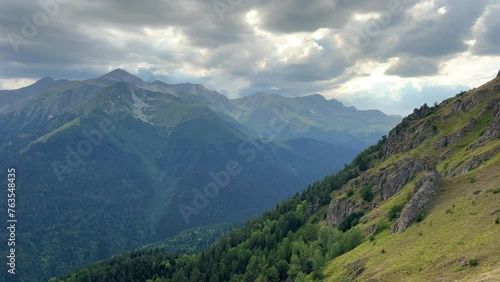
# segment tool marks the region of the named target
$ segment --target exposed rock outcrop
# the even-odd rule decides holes
[[[326,221],[328,225],[336,226],[340,224],[342,220],[355,211],[359,208],[359,204],[354,201],[350,199],[334,199],[330,204],[327,214]]]
[[[355,180],[353,180],[346,184],[340,192],[344,192],[349,189],[358,190],[367,185],[372,186],[373,192],[381,196],[382,200],[387,200],[398,192],[409,182],[420,173],[424,171],[429,164],[428,160],[422,159],[404,159],[389,165],[391,166],[373,173],[365,173]],[[326,224],[336,226],[341,223],[344,218],[356,211],[364,212],[370,208],[370,204],[366,205],[362,205],[349,198],[335,198],[330,204],[327,213]]]
[[[464,163],[459,165],[460,166],[455,167],[444,172],[444,177],[448,178],[456,176],[473,170],[477,168],[489,160],[496,154],[500,151],[500,147],[497,147],[492,149],[478,155],[473,156],[473,157]]]
[[[495,98],[491,100],[490,101],[486,107],[485,107],[481,110],[480,115],[484,115],[487,111],[494,109],[500,104],[500,100],[499,98]],[[495,113],[492,115],[495,116]]]
[[[364,272],[365,268],[365,264],[367,260],[366,258],[362,259],[357,259],[351,263],[348,263],[344,265],[344,269],[348,271],[351,275],[356,277],[360,275]]]
[[[457,143],[461,141],[467,134],[468,133],[472,131],[477,122],[474,118],[471,118],[468,124],[457,132],[449,135],[447,136],[440,137],[437,141],[435,145],[436,150],[437,149],[442,149],[450,145],[456,144]]]
[[[427,172],[425,176],[418,182],[415,188],[413,196],[409,202],[402,211],[400,216],[394,225],[392,232],[400,232],[406,229],[417,217],[419,213],[421,213],[432,200],[435,193],[440,187],[440,175],[436,170],[431,172]]]
[[[419,108],[421,109],[415,108],[413,112],[413,113],[408,116],[407,118],[410,120],[414,120],[419,119],[425,117],[430,113],[431,109],[426,103],[424,105]]]
[[[424,171],[428,163],[425,159],[405,159],[395,164],[393,169],[389,170],[385,170],[379,174],[377,178],[375,183],[378,183],[378,188],[377,189],[380,193],[383,200],[387,200],[398,192],[413,178],[421,172]]]
[[[432,137],[435,133],[432,129],[432,120],[427,119],[417,123],[414,125],[407,127],[402,123],[395,128],[396,131],[389,137],[387,142],[382,149],[384,153],[385,158],[388,158],[395,154],[408,151],[412,149],[417,147],[427,140]]]
[[[476,143],[475,143],[470,147],[474,149],[484,144],[489,141],[495,140],[500,138],[500,101],[497,99],[493,99],[488,105],[485,109],[493,109],[493,116],[492,120],[487,128],[483,134]]]
[[[489,98],[494,95],[500,91],[500,86],[495,86],[494,88],[488,89],[479,90],[475,93],[472,95],[467,96],[469,97],[457,99],[454,103],[452,107],[452,112],[456,113],[459,112],[466,112],[480,104],[483,101]]]
[[[436,141],[435,146],[436,149],[441,150],[448,146],[448,136],[442,136]]]

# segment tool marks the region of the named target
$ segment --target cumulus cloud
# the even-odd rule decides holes
[[[500,23],[495,15],[499,13],[499,5],[492,0],[422,0],[418,1],[398,0],[351,1],[345,0],[320,0],[312,2],[297,0],[273,1],[231,1],[225,0],[203,1],[144,1],[121,0],[99,1],[28,0],[24,1],[2,1],[0,8],[0,81],[31,81],[46,76],[57,78],[82,79],[98,76],[115,68],[123,68],[147,80],[162,79],[169,83],[188,82],[202,83],[231,97],[236,97],[259,91],[271,92],[291,96],[320,93],[326,96],[353,101],[362,94],[352,88],[359,77],[367,77],[372,81],[384,81],[388,75],[402,81],[400,91],[411,91],[403,85],[413,85],[416,78],[422,84],[432,78],[432,84],[455,89],[449,77],[462,75],[459,70],[446,68],[448,63],[472,56],[486,58],[489,63],[477,66],[475,76],[486,77],[497,70],[500,54],[497,32]],[[469,83],[479,85],[485,79],[475,79]],[[2,83],[3,87],[17,85],[19,83]],[[471,66],[481,60],[467,62]],[[374,93],[365,86],[366,93]]]
[[[498,16],[500,13],[500,3],[497,3],[488,7],[486,11],[483,15],[477,22],[473,29],[474,33],[474,42],[473,51],[478,54],[485,55],[498,55],[500,52],[500,38],[499,34],[500,26],[500,19]]]
[[[439,70],[439,61],[434,59],[425,58],[419,57],[405,57],[401,58],[398,58],[397,62],[390,67],[385,71],[385,74],[390,75],[394,75],[402,77],[412,77],[429,76],[433,75],[438,74]]]

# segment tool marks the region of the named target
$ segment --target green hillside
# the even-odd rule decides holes
[[[86,267],[51,281],[500,281],[500,250],[497,246],[500,223],[500,77],[481,87],[458,95],[432,107],[425,105],[406,118],[376,145],[365,150],[341,171],[309,186],[306,190],[247,223],[244,227],[233,231],[207,250],[196,255],[170,255],[158,250],[138,251],[120,255]]]

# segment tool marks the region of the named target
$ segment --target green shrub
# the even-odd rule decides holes
[[[422,211],[417,214],[419,215],[417,215],[415,220],[417,221],[415,222],[419,222],[423,221],[424,217],[425,219],[426,213],[423,211]]]
[[[359,218],[355,218],[351,223],[351,227],[353,227],[359,224],[360,221]]]
[[[371,187],[366,186],[362,188],[360,192],[361,194],[362,199],[367,202],[371,202],[373,200],[374,196]]]
[[[500,193],[500,188],[496,188],[498,189],[491,189],[487,191],[490,192],[493,194],[495,194]]]
[[[389,220],[391,220],[399,218],[403,209],[405,205],[405,203],[402,204],[393,206],[392,206],[389,212],[388,211],[388,216]]]
[[[353,189],[348,189],[346,192],[347,197],[351,198],[349,197],[353,196],[354,192]]]
[[[495,221],[495,224],[500,224],[500,219],[498,216]]]
[[[477,259],[470,259],[469,262],[469,266],[477,266],[479,264]]]
[[[378,234],[385,230],[390,228],[390,224],[386,219],[382,218],[377,222],[376,227],[374,234]]]
[[[353,212],[345,218],[343,219],[338,228],[343,232],[344,232],[359,224],[359,220],[363,215],[363,213],[361,212]]]
[[[324,276],[321,270],[322,269],[316,269],[313,271],[313,275],[312,275],[314,280],[324,281],[322,280],[324,280]]]

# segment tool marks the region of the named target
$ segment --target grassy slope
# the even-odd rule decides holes
[[[333,260],[325,270],[328,281],[339,281],[342,277],[349,276],[349,271],[344,270],[344,265],[359,259],[365,261],[365,270],[359,278],[360,281],[450,281],[475,277],[481,273],[487,273],[500,268],[500,248],[495,247],[498,243],[499,225],[494,223],[499,213],[492,215],[490,214],[500,209],[500,177],[498,173],[500,169],[500,154],[495,159],[490,160],[488,164],[474,171],[443,181],[444,186],[437,196],[425,219],[421,222],[413,225],[403,232],[394,234],[387,230],[377,235],[373,242],[367,241],[354,250]],[[479,266],[473,267],[467,267],[461,271],[456,272],[459,258],[479,260]],[[403,190],[399,193],[403,195],[408,192]],[[471,179],[477,179],[472,183]],[[494,277],[499,278],[498,273]]]
[[[392,234],[387,230],[377,235],[374,241],[367,241],[352,251],[331,261],[324,271],[328,281],[402,281],[454,281],[483,275],[486,281],[498,281],[500,277],[500,248],[493,246],[498,245],[499,224],[495,224],[495,219],[500,216],[500,156],[497,152],[500,148],[500,140],[494,140],[475,150],[470,150],[468,146],[478,140],[491,120],[491,110],[481,115],[481,110],[487,105],[488,99],[466,113],[451,114],[452,103],[457,99],[452,98],[442,104],[437,112],[427,117],[438,130],[438,134],[408,152],[397,154],[382,162],[367,173],[376,173],[380,169],[400,159],[409,157],[416,158],[428,157],[436,159],[448,150],[453,153],[437,165],[438,171],[442,173],[446,170],[455,168],[472,158],[485,152],[496,150],[494,157],[477,169],[442,181],[442,188],[427,211],[428,216],[421,222],[411,226],[402,233]],[[369,227],[384,219],[392,206],[404,203],[413,189],[418,177],[409,183],[397,194],[364,216],[360,227],[368,234]],[[472,117],[477,119],[477,123],[472,131],[465,136],[461,141],[442,150],[435,149],[434,145],[438,138],[458,131],[466,125]],[[362,274],[355,279],[350,268],[345,266],[358,260],[365,269]],[[478,91],[499,85],[500,81],[497,79],[469,93],[464,98],[471,98]],[[479,266],[460,268],[460,259],[466,260],[479,259]],[[452,115],[451,119],[444,121],[436,118],[436,116]],[[493,95],[498,98],[500,93]]]

